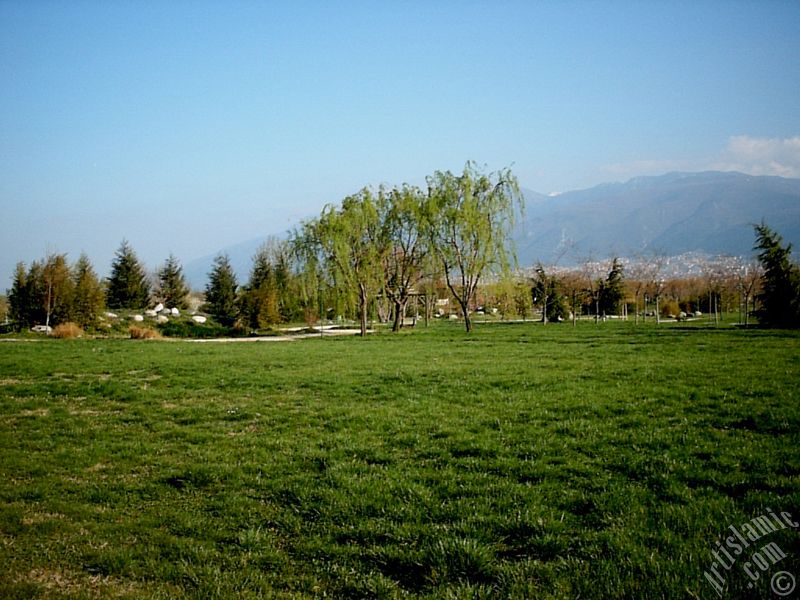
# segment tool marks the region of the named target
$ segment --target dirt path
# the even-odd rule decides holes
[[[331,330],[325,330],[320,333],[308,333],[288,335],[234,338],[208,338],[202,339],[180,338],[173,338],[173,341],[177,341],[199,343],[226,343],[249,342],[289,342],[304,339],[337,336],[349,336],[361,334],[359,329],[333,329]],[[169,338],[161,338],[162,340]]]
[[[356,329],[326,329],[321,332],[313,333],[300,333],[288,335],[232,338],[175,338],[163,337],[144,341],[161,341],[178,342],[201,343],[244,343],[267,342],[291,342],[303,339],[338,336],[351,336],[360,334],[360,330]],[[48,339],[45,335],[40,338],[0,338],[0,342],[40,342]],[[369,329],[367,333],[372,333]],[[121,337],[119,339],[129,339]]]

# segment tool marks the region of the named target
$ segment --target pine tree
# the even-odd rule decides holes
[[[184,309],[188,308],[188,298],[190,291],[183,274],[182,268],[177,258],[171,254],[162,267],[158,272],[158,298],[166,307]]]
[[[240,299],[240,314],[252,330],[263,328],[280,322],[279,296],[275,269],[271,261],[269,245],[264,244],[257,252],[253,259],[253,265],[248,283]]]
[[[238,311],[237,304],[237,279],[229,260],[228,254],[216,256],[205,292],[206,300],[205,310],[214,317],[216,321],[225,326],[231,326],[235,323]]]
[[[82,254],[73,267],[73,282],[74,286],[73,301],[73,320],[84,329],[94,326],[104,303],[104,295],[100,281],[91,264],[87,254]]]
[[[625,298],[624,282],[623,275],[623,267],[618,258],[613,258],[612,267],[604,281],[600,282],[599,289],[599,304],[601,313],[605,315],[614,315],[619,313]]]
[[[782,247],[782,237],[763,223],[755,227],[756,235],[756,250],[760,250],[758,257],[764,271],[762,279],[762,291],[757,297],[762,307],[756,313],[761,324],[772,327],[800,328],[800,269],[791,262],[791,244]]]
[[[14,323],[14,327],[18,330],[30,325],[28,318],[30,302],[27,275],[24,263],[20,262],[16,266],[14,274],[12,288],[8,290],[9,318]]]
[[[109,308],[117,308],[140,309],[146,307],[150,300],[150,287],[146,274],[135,253],[127,240],[123,241],[112,264],[111,275],[108,280],[107,295],[107,304]]]
[[[542,323],[563,321],[567,313],[559,280],[554,276],[547,274],[543,266],[540,263],[536,268],[532,287],[530,291],[532,300],[534,305],[539,304],[542,309]]]
[[[25,297],[26,301],[25,312],[25,325],[29,326],[45,324],[47,319],[47,313],[46,309],[47,295],[44,272],[45,264],[43,261],[33,261],[28,271],[26,278],[26,286]]]

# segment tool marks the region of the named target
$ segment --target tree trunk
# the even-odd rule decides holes
[[[543,325],[547,325],[547,312],[548,304],[547,299],[548,301],[548,297],[549,296],[545,295],[543,301],[543,312],[542,319]]]
[[[718,297],[716,293],[712,295],[713,301],[713,306],[714,322],[715,326],[718,325],[719,321],[718,302]]]
[[[394,299],[394,317],[392,329],[393,332],[398,332],[402,328],[407,304],[407,299]]]
[[[744,310],[743,321],[746,328],[748,324],[748,320],[749,314],[748,316],[749,302],[749,295],[745,293],[744,298]]]
[[[573,289],[572,306],[572,323],[574,328],[576,325],[576,315],[577,307],[576,305],[577,301],[576,297],[576,293]]]
[[[472,324],[471,319],[469,313],[468,304],[468,300],[464,301],[460,298],[457,299],[461,308],[462,313],[464,320],[466,331],[468,333],[472,331]]]
[[[469,333],[472,331],[472,326],[471,319],[469,315],[469,311],[467,309],[463,309],[463,313],[464,317],[466,332]]]
[[[360,323],[360,333],[361,337],[365,337],[367,333],[368,307],[368,296],[366,288],[361,284],[359,285]]]

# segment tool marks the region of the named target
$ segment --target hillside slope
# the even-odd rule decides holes
[[[576,262],[589,256],[604,257],[612,255],[629,256],[639,253],[655,252],[671,255],[693,252],[711,254],[750,255],[753,247],[753,225],[763,220],[778,230],[787,242],[800,243],[800,180],[775,177],[757,177],[738,173],[704,172],[700,173],[671,173],[664,176],[635,178],[625,183],[605,184],[552,197],[526,191],[526,213],[515,233],[520,264],[524,266],[540,261],[547,263],[562,255],[561,262]]]

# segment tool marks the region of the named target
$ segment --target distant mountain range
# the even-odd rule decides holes
[[[534,192],[525,191],[526,203],[525,214],[515,233],[519,263],[523,267],[540,261],[547,264],[559,259],[559,264],[577,263],[587,258],[632,257],[641,254],[657,253],[672,256],[688,253],[715,255],[751,256],[754,242],[753,225],[765,221],[796,247],[800,244],[800,179],[754,176],[733,172],[703,172],[699,173],[670,173],[663,176],[634,178],[625,183],[602,184],[589,189],[547,196]]]
[[[752,176],[734,172],[702,172],[698,173],[670,173],[662,176],[634,178],[624,183],[601,184],[593,188],[550,195],[524,190],[526,202],[525,213],[514,233],[520,267],[528,267],[539,261],[547,265],[557,260],[563,266],[579,263],[588,258],[627,257],[655,253],[672,256],[688,253],[716,255],[751,256],[754,240],[753,225],[764,220],[796,248],[800,248],[800,180],[777,177]],[[253,256],[267,235],[219,250],[228,253],[241,283],[247,280]],[[195,289],[204,288],[215,253],[186,264],[184,268],[188,280]]]

